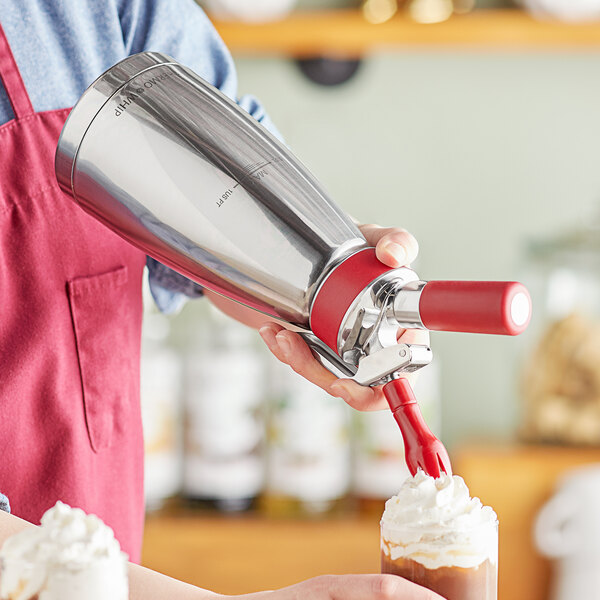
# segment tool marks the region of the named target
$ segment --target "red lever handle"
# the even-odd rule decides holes
[[[527,289],[517,282],[444,281],[429,281],[423,289],[420,298],[419,311],[423,325],[430,330],[511,335],[521,334],[526,328],[531,316],[531,300]]]

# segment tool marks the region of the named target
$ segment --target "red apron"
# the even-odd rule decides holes
[[[142,310],[141,281],[145,256],[88,215],[60,191],[55,179],[53,162],[58,136],[70,109],[35,113],[5,36],[0,25],[0,74],[16,118],[0,127],[0,490],[8,496],[14,514],[34,523],[59,500],[99,516],[113,528],[120,543],[133,561],[139,561],[143,523],[143,447],[139,393],[139,358]]]

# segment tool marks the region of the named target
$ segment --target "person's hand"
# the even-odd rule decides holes
[[[248,595],[216,597],[243,600],[443,600],[441,596],[425,588],[421,587],[395,575],[327,575],[313,578],[292,586],[269,592],[260,592]]]
[[[271,352],[282,362],[286,363],[297,373],[334,396],[342,398],[352,407],[363,411],[384,409],[388,406],[380,388],[364,387],[349,379],[339,379],[325,368],[313,355],[309,347],[299,335],[273,322],[269,322],[261,326],[259,330],[261,336]],[[375,247],[378,259],[392,268],[407,266],[416,258],[418,251],[418,244],[415,238],[405,230],[397,228],[386,228],[375,225],[360,225],[360,229],[369,244]],[[428,344],[429,340],[428,331],[414,329],[400,329],[397,334],[398,343]]]

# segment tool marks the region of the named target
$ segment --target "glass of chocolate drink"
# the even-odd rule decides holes
[[[395,574],[432,590],[449,600],[497,600],[497,573],[498,521],[495,513],[489,506],[483,506],[479,499],[470,497],[468,489],[461,477],[444,475],[436,480],[420,471],[414,477],[410,477],[405,481],[397,495],[388,500],[381,522],[381,573]]]

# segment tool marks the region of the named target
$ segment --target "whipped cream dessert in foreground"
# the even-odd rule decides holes
[[[7,539],[0,551],[0,600],[128,600],[127,555],[122,552],[111,528],[107,526],[97,517],[59,502],[42,516],[41,526],[24,530]]]
[[[496,514],[491,507],[483,506],[479,498],[471,498],[464,480],[458,476],[449,476],[444,473],[437,480],[418,470],[416,476],[407,478],[398,494],[387,501],[381,524],[381,544],[382,572],[397,574],[432,589],[450,600],[495,600],[497,593],[497,573],[498,523]]]

